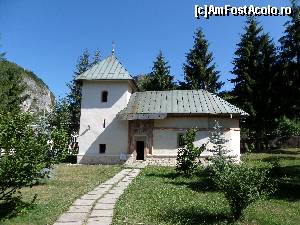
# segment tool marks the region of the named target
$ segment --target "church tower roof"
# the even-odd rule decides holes
[[[76,80],[133,80],[129,73],[119,61],[116,57],[114,53],[111,53],[113,54],[109,56],[103,60],[96,64],[88,70],[78,76],[77,76]]]

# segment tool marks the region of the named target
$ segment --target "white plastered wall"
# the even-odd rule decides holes
[[[82,88],[81,119],[80,117],[80,129],[78,141],[79,143],[79,150],[78,159],[79,163],[82,157],[86,157],[85,163],[91,159],[91,157],[105,157],[110,156],[119,157],[122,152],[126,153],[128,144],[128,121],[118,120],[115,118],[117,113],[126,107],[130,97],[132,90],[128,82],[129,81],[83,81]],[[101,95],[103,91],[108,91],[108,102],[101,102]],[[106,151],[103,155],[99,153],[99,144],[106,144]],[[102,127],[105,119],[105,128]]]
[[[196,141],[193,143],[197,146],[201,146],[203,144],[208,143],[211,129],[212,129],[216,119],[222,126],[222,128],[228,129],[224,131],[225,138],[229,141],[226,144],[227,148],[232,150],[231,154],[239,157],[240,153],[240,143],[239,118],[220,118],[198,117],[169,117],[162,120],[155,120],[154,124],[153,137],[153,147],[152,154],[159,156],[173,156],[177,155],[178,147],[178,134],[183,134],[186,132],[186,128],[191,128],[196,127],[203,130],[197,131]],[[210,155],[210,152],[204,151],[201,156],[206,156]],[[209,143],[206,148],[210,148],[213,146]]]

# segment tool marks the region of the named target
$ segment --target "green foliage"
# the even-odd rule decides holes
[[[217,188],[222,192],[223,192],[230,205],[233,215],[236,220],[240,218],[243,210],[249,205],[260,198],[266,196],[275,190],[269,177],[272,167],[266,169],[260,168],[252,168],[245,164],[237,165],[234,164],[234,157],[230,153],[231,150],[227,149],[225,145],[227,141],[224,136],[220,126],[218,122],[215,122],[215,126],[210,138],[210,142],[215,146],[213,148],[207,150],[213,153],[208,169],[210,177]]]
[[[213,57],[212,53],[208,51],[209,45],[203,33],[202,29],[198,29],[195,33],[194,40],[194,45],[193,47],[186,56],[186,63],[183,64],[185,82],[181,82],[182,89],[204,89],[213,93],[217,93],[224,84],[223,82],[218,81],[220,76],[218,71],[215,70],[215,65],[213,62]]]
[[[284,139],[290,138],[290,137],[295,135],[296,136],[300,136],[300,123],[295,120],[290,119],[284,116],[279,121],[277,129],[275,131],[276,136],[278,136]]]
[[[49,89],[48,87],[37,75],[30,71],[24,69],[18,65],[12,62],[8,61],[4,59],[0,59],[0,96],[2,100],[0,104],[0,108],[11,111],[15,110],[19,111],[21,103],[26,100],[29,96],[24,94],[29,88],[23,79],[29,79],[34,81],[36,85],[42,89]],[[40,112],[42,111],[35,103],[33,98],[31,106],[32,111],[36,112]],[[55,98],[52,92],[50,91],[51,102],[53,106],[55,102]]]
[[[46,182],[38,185],[31,189],[27,188],[22,188],[22,202],[17,202],[19,205],[8,203],[0,204],[0,225],[39,225],[54,224],[58,217],[67,211],[70,206],[75,199],[79,198],[87,192],[94,189],[97,186],[112,177],[121,170],[121,166],[84,165],[78,166],[72,166],[65,164],[59,164],[53,169],[54,177]],[[32,205],[31,202],[35,197],[36,195],[36,199]]]
[[[57,101],[54,112],[51,114],[50,118],[50,122],[51,126],[57,127],[57,128],[66,130],[67,131],[69,135],[71,135],[69,127],[70,127],[71,123],[71,116],[69,108],[69,104],[66,98],[62,98]]]
[[[237,157],[229,153],[232,151],[226,147],[226,143],[229,141],[225,139],[225,138],[224,134],[221,128],[222,128],[218,121],[215,121],[215,126],[214,124],[213,130],[209,139],[209,142],[213,144],[213,148],[207,150],[213,154],[213,155],[210,159],[210,163],[211,163],[214,170],[218,170],[221,171],[225,168],[227,164],[230,164],[234,162],[234,158]]]
[[[281,67],[280,70],[281,77],[280,82],[281,88],[284,89],[278,96],[281,102],[282,107],[280,109],[281,112],[291,118],[299,117],[300,113],[300,90],[299,86],[300,80],[300,8],[296,0],[291,0],[292,10],[292,14],[289,19],[285,24],[284,36],[279,39],[281,46],[280,56],[279,63]]]
[[[48,162],[49,166],[54,163],[58,163],[63,161],[69,153],[68,145],[69,141],[69,136],[66,129],[64,128],[63,124],[59,124],[59,122],[56,127],[53,123],[51,125],[51,117],[47,116],[40,116],[35,124],[36,130],[39,133],[43,133],[47,138],[48,151],[47,156],[45,160]]]
[[[182,172],[187,175],[188,175],[194,172],[198,165],[198,161],[197,160],[200,156],[200,155],[205,149],[205,145],[203,145],[199,147],[194,146],[193,141],[194,143],[197,132],[197,129],[188,129],[186,133],[183,138],[185,146],[185,147],[182,148],[178,150],[177,160],[177,164],[176,167],[177,171]]]
[[[252,203],[262,198],[266,197],[275,191],[275,187],[274,183],[270,178],[269,173],[270,175],[271,168],[260,168],[252,167],[246,164],[237,165],[233,164],[228,164],[221,170],[215,170],[212,179],[215,184],[219,190],[223,193],[229,204],[235,220],[240,218],[244,209],[245,209]]]
[[[69,140],[69,136],[65,129],[61,128],[54,127],[51,132],[51,140],[53,144],[52,145],[50,149],[50,151],[52,158],[52,162],[55,163],[61,162],[65,160],[66,158],[70,153],[68,148]]]
[[[81,56],[79,58],[76,66],[76,70],[74,73],[73,78],[70,83],[67,84],[68,88],[69,88],[69,92],[67,96],[67,100],[69,107],[70,118],[71,122],[68,128],[68,133],[77,133],[79,132],[80,120],[81,100],[82,96],[81,89],[81,83],[76,80],[76,77],[89,69],[100,61],[100,53],[98,50],[96,51],[93,59],[91,63],[90,54],[86,49]]]
[[[149,74],[144,76],[140,81],[138,85],[143,91],[160,91],[173,90],[176,86],[175,81],[174,83],[174,78],[170,73],[170,67],[166,61],[163,55],[162,51],[160,51],[154,62],[153,69],[152,67],[152,72]]]
[[[23,73],[22,69],[16,65],[9,62],[5,60],[0,60],[0,100],[1,98],[0,105],[0,111],[7,111],[11,112],[16,111],[20,111],[20,106],[22,102],[26,99],[26,96],[22,96],[23,91],[24,93],[25,87],[22,78],[21,74]]]
[[[5,113],[7,114],[0,113],[0,144],[1,148],[0,165],[0,200],[10,200],[17,190],[25,186],[31,186],[36,183],[38,179],[42,177],[41,170],[45,168],[49,168],[51,164],[48,159],[47,133],[41,132],[37,129],[34,129],[32,125],[32,119],[29,115],[16,113]]]
[[[230,81],[235,85],[232,93],[233,97],[231,102],[237,105],[250,114],[245,123],[244,126],[254,132],[254,136],[257,150],[261,150],[262,146],[262,142],[274,127],[275,125],[275,120],[278,115],[276,110],[280,104],[278,101],[277,92],[275,83],[277,82],[276,63],[276,49],[274,44],[268,34],[263,34],[263,29],[253,17],[249,17],[248,19],[239,43],[235,52],[235,57],[233,63],[234,67],[232,73],[236,77]]]
[[[7,53],[3,52],[0,52],[0,61],[5,59],[5,54]],[[1,44],[0,46],[1,48]]]

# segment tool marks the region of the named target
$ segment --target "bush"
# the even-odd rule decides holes
[[[275,131],[275,135],[280,137],[284,139],[287,139],[292,136],[300,135],[300,123],[295,121],[295,120],[288,119],[287,117],[284,117],[279,120],[277,128]]]
[[[205,144],[200,147],[196,147],[193,143],[195,140],[196,135],[197,131],[196,129],[189,129],[186,133],[183,138],[185,147],[182,148],[178,150],[177,161],[176,169],[181,172],[182,172],[187,175],[188,175],[194,172],[198,165],[197,159],[199,158],[201,153],[205,150]]]
[[[41,173],[42,169],[50,166],[50,162],[46,160],[48,151],[47,141],[47,137],[45,134],[35,131],[31,125],[32,119],[29,115],[23,114],[16,114],[9,113],[5,114],[0,114],[0,145],[1,149],[0,164],[0,200],[10,200],[19,189],[25,186],[33,186],[44,174]]]
[[[266,168],[251,167],[246,164],[237,165],[233,164],[227,164],[223,171],[215,170],[212,179],[214,183],[221,192],[224,193],[225,197],[229,203],[234,219],[236,220],[240,218],[243,210],[252,203],[262,198],[266,197],[275,191],[275,187],[274,182],[270,178],[271,166]]]

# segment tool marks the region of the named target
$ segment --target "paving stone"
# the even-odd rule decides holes
[[[105,195],[105,198],[118,199],[120,196],[120,194],[115,194],[117,193],[109,194],[109,193]]]
[[[92,191],[103,191],[104,192],[110,189],[111,187],[112,189],[112,185],[102,185],[104,186],[101,185],[99,186]]]
[[[107,198],[105,197],[100,199],[99,198],[98,203],[106,203],[115,204],[117,200],[118,199],[112,198]]]
[[[82,222],[56,222],[52,225],[82,225]]]
[[[103,189],[99,189],[88,192],[88,195],[102,195],[108,191],[109,190],[111,189],[109,188],[101,188]]]
[[[66,213],[64,214],[59,218],[57,222],[81,222],[85,219],[86,215],[86,213]]]
[[[112,222],[112,217],[92,217],[94,218],[89,218],[87,222],[87,225],[110,225]]]
[[[96,221],[103,222],[112,222],[112,217],[93,217],[91,218],[90,219],[89,217],[88,222]]]
[[[68,211],[70,213],[87,213],[91,210],[92,206],[71,206]]]
[[[110,194],[115,194],[120,196],[124,193],[124,189],[122,190],[111,190],[107,193]]]
[[[87,221],[86,225],[110,225],[112,222],[113,211],[115,204],[117,200],[124,192],[124,191],[132,181],[139,173],[140,169],[123,169],[122,171],[106,182],[101,184],[93,190],[84,195],[79,199],[77,199],[69,209],[69,211],[61,216],[54,225],[82,225],[87,218]],[[90,211],[92,214],[88,215]]]
[[[102,210],[93,210],[91,213],[90,217],[112,217],[113,215],[113,210],[104,210],[100,209]]]
[[[112,209],[110,210],[114,209],[115,205],[116,204],[110,203],[105,203],[107,204],[103,203],[97,203],[94,208],[95,209],[101,209],[105,210],[108,209]]]
[[[101,184],[104,185],[111,185],[111,186],[117,183],[118,182],[113,181],[109,181],[111,180],[107,181]]]
[[[103,194],[93,195],[87,194],[81,197],[82,200],[94,200],[94,201],[101,197]]]
[[[73,206],[89,206],[93,205],[94,201],[95,200],[87,200],[81,199],[77,199],[73,204]]]

